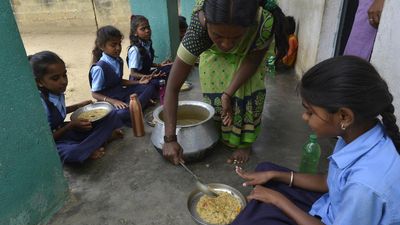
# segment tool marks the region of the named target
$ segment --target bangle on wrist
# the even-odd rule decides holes
[[[292,171],[290,171],[290,181],[288,185],[290,187],[292,187],[294,179],[294,172]]]
[[[177,135],[173,134],[175,135],[165,135],[164,138],[164,143],[177,142]]]
[[[222,95],[225,95],[230,99],[233,97],[226,92],[224,91],[223,90]]]

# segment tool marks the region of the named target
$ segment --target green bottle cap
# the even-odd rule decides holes
[[[311,140],[309,141],[316,142],[317,140],[317,135],[315,134],[310,134],[309,139]]]

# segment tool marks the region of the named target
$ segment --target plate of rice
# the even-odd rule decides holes
[[[187,204],[190,213],[192,217],[195,222],[201,225],[226,225],[231,223],[245,206],[246,204],[246,200],[244,196],[237,190],[230,186],[223,184],[216,183],[212,183],[207,185],[220,195],[214,198],[209,196],[205,195],[197,189],[192,192],[189,196]]]
[[[72,120],[76,120],[80,119],[89,120],[90,122],[94,122],[100,120],[109,114],[114,108],[110,103],[106,102],[96,102],[91,104],[90,104],[80,108],[74,111],[71,115],[70,119]]]

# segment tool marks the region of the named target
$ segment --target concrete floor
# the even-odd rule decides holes
[[[188,211],[186,205],[188,196],[195,187],[191,176],[180,167],[169,164],[161,156],[151,145],[150,138],[152,128],[145,125],[146,133],[145,137],[134,138],[130,129],[125,129],[125,138],[114,142],[107,146],[107,153],[102,159],[88,162],[80,166],[65,166],[65,175],[69,182],[71,192],[69,201],[52,219],[48,224],[55,225],[184,225],[195,224]],[[299,164],[302,146],[310,132],[309,128],[301,119],[302,108],[300,100],[296,92],[297,78],[290,71],[273,77],[266,77],[267,95],[264,109],[261,134],[254,146],[250,161],[243,168],[250,170],[254,169],[258,162],[270,161],[296,170]],[[231,152],[219,143],[201,162],[187,164],[191,169],[205,181],[211,183],[222,183],[232,186],[246,195],[250,192],[250,188],[245,188],[241,186],[242,179],[237,176],[234,171],[234,166],[225,163]],[[201,100],[197,70],[194,70],[189,79],[194,85],[194,89],[181,93],[181,100],[194,99]],[[318,140],[323,150],[320,166],[321,172],[326,169],[328,151],[333,148],[334,140]]]

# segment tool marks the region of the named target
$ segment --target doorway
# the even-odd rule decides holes
[[[344,0],[343,3],[342,12],[340,20],[339,28],[336,43],[335,51],[334,56],[344,55],[343,54],[344,50],[351,31],[358,6],[359,2],[359,0]]]

